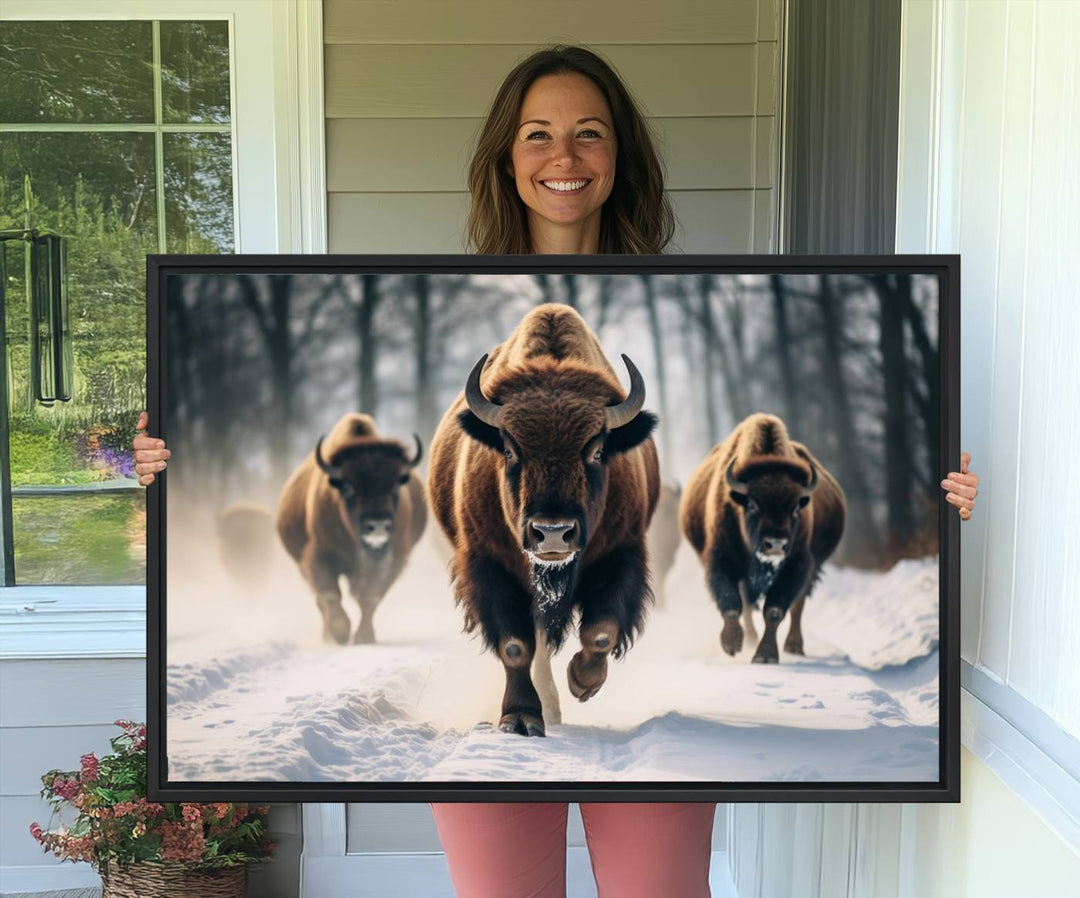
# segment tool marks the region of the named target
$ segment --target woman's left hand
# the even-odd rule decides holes
[[[961,472],[950,472],[945,480],[941,481],[941,487],[947,491],[946,500],[957,507],[962,521],[970,519],[978,491],[979,479],[977,475],[969,471],[970,453],[961,453]]]

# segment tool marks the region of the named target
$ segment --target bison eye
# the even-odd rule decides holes
[[[509,463],[513,463],[515,460],[515,454],[512,449],[506,448],[504,451],[504,455]]]
[[[603,461],[604,457],[604,453],[603,449],[597,449],[593,456],[593,461],[599,463]]]
[[[399,483],[403,485],[408,483],[410,478],[410,473],[403,473],[399,478]]]
[[[752,514],[756,514],[759,509],[758,503],[753,499],[749,497],[747,504],[747,511]]]

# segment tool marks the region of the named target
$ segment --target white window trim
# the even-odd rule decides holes
[[[5,0],[0,7],[0,21],[194,19],[228,20],[230,28],[236,251],[240,253],[325,253],[327,245],[323,84],[322,0],[277,0],[255,4],[247,0],[106,0]],[[141,657],[145,655],[146,591],[144,586],[81,587],[44,585],[0,588],[0,658]]]

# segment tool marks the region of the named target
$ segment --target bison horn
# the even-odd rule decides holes
[[[630,390],[625,400],[616,405],[605,407],[605,414],[606,422],[609,432],[627,424],[641,411],[645,400],[645,387],[643,378],[634,364],[627,355],[623,354],[622,358],[627,368],[630,378]]]
[[[748,484],[740,480],[735,476],[734,471],[736,461],[733,459],[726,471],[726,480],[728,485],[732,492],[739,493],[744,495],[748,493]]]
[[[423,447],[419,435],[414,432],[414,437],[416,445],[416,451],[414,457],[408,460],[407,464],[409,468],[415,468],[419,463],[422,457],[423,451]]]
[[[503,407],[497,403],[491,401],[484,396],[480,386],[480,374],[489,355],[484,354],[470,372],[465,389],[465,398],[470,411],[483,422],[495,428],[499,428]]]
[[[320,436],[314,451],[315,459],[320,469],[330,477],[335,477],[340,476],[340,467],[329,465],[323,458],[321,452],[321,447],[325,436]]]

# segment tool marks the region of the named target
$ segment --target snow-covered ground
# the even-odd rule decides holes
[[[806,658],[782,654],[780,665],[750,664],[755,646],[748,642],[739,658],[726,657],[719,645],[720,616],[705,588],[701,564],[684,542],[667,581],[668,608],[653,611],[641,637],[625,658],[610,665],[607,683],[592,700],[580,704],[568,692],[565,669],[578,644],[572,637],[552,662],[564,718],[541,739],[501,733],[495,728],[504,682],[501,664],[461,631],[461,615],[449,595],[442,556],[427,537],[375,615],[376,646],[324,646],[314,600],[283,553],[273,577],[273,593],[242,597],[209,567],[180,581],[182,550],[170,549],[168,675],[168,750],[171,780],[335,782],[390,781],[482,781],[831,781],[930,782],[938,780],[938,560],[903,561],[884,575],[830,566],[803,614]]]

